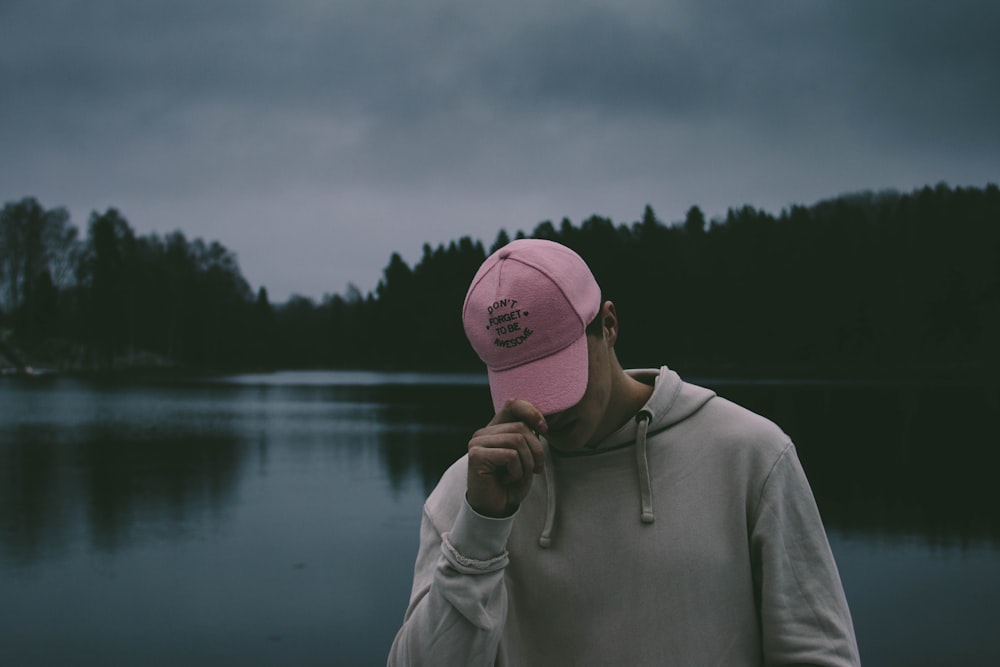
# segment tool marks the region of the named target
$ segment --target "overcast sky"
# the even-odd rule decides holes
[[[938,183],[980,187],[1000,180],[1000,3],[984,0],[719,0],[507,0],[487,3],[463,0],[0,0],[0,195],[3,203],[34,195],[46,208],[65,206],[82,232],[92,212],[117,207],[139,234],[182,230],[188,237],[219,241],[236,253],[251,287],[267,286],[272,300],[343,292],[350,281],[366,292],[374,288],[393,250],[414,265],[426,241],[436,246],[467,234],[490,245],[500,228],[530,231],[541,220],[580,222],[593,213],[630,224],[649,203],[664,222],[682,220],[688,207],[699,204],[709,218],[724,216],[727,208],[750,204],[772,212],[858,190],[910,189]]]

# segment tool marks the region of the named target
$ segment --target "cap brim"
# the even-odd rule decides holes
[[[560,412],[577,404],[583,397],[587,389],[589,358],[587,336],[585,334],[565,348],[547,357],[511,369],[500,371],[487,370],[495,412],[499,412],[508,399],[526,400],[544,414],[548,415]]]

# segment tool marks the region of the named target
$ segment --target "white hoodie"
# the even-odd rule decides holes
[[[585,455],[564,456],[547,449],[546,475],[535,480],[528,496],[513,517],[493,520],[476,514],[465,501],[467,462],[465,456],[448,469],[425,504],[410,604],[389,656],[389,665],[637,666],[642,665],[856,665],[860,662],[848,606],[815,502],[790,440],[775,424],[680,378],[667,368],[629,373],[656,388],[639,415]]]

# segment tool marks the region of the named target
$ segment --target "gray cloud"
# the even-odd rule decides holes
[[[92,208],[119,205],[137,228],[212,236],[239,252],[250,281],[267,283],[277,296],[340,290],[350,280],[370,290],[393,249],[415,260],[423,242],[445,242],[464,233],[490,240],[500,227],[529,229],[541,219],[602,213],[623,221],[636,218],[649,202],[669,221],[697,202],[712,215],[747,202],[774,210],[860,188],[909,188],[942,181],[979,186],[997,178],[1000,140],[993,118],[1000,99],[993,69],[1000,56],[992,31],[1000,10],[993,2],[967,0],[949,3],[803,0],[771,3],[523,0],[485,5],[439,0],[415,3],[386,0],[55,1],[0,1],[0,193],[5,201],[33,194],[49,206],[68,204],[80,225]]]

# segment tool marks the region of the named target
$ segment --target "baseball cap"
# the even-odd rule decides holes
[[[597,316],[601,306],[600,288],[587,265],[577,253],[558,243],[540,239],[518,239],[499,249],[486,259],[471,282],[463,308],[463,323],[467,338],[487,369],[494,408],[497,412],[509,398],[529,401],[545,415],[560,412],[578,403],[585,393],[588,382],[588,349],[585,327]]]

